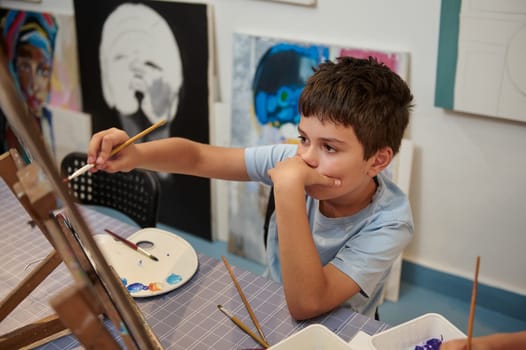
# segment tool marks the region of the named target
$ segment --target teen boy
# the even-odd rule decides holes
[[[413,230],[412,216],[408,199],[399,188],[382,173],[399,149],[409,118],[413,98],[409,89],[400,77],[372,58],[362,59],[343,57],[334,62],[322,63],[308,80],[299,100],[301,119],[298,127],[299,145],[282,144],[247,148],[227,148],[197,143],[183,138],[169,138],[129,146],[112,158],[108,158],[111,149],[129,139],[125,132],[113,128],[96,133],[89,143],[88,162],[95,163],[97,169],[110,172],[127,171],[137,167],[158,171],[237,181],[260,181],[274,186],[275,212],[271,218],[267,243],[268,276],[283,284],[286,300],[292,316],[297,319],[313,318],[346,302],[356,311],[372,317],[380,302],[384,283],[394,261],[411,239]]]

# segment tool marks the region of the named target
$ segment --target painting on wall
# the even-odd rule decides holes
[[[79,85],[74,16],[58,14],[12,9],[0,9],[0,27],[2,31],[2,43],[8,57],[9,69],[20,93],[44,138],[46,144],[59,162],[57,150],[60,137],[63,133],[69,132],[62,123],[58,123],[54,118],[50,108],[55,107],[77,111],[80,109],[81,101]],[[20,142],[7,123],[3,115],[0,115],[0,149],[2,153],[9,148],[16,148],[28,163],[31,157]],[[83,124],[85,116],[74,116],[78,122],[80,128]],[[60,147],[63,151],[75,146],[61,143]]]
[[[232,145],[241,147],[279,143],[295,143],[298,138],[297,127],[300,117],[298,110],[298,99],[307,80],[313,72],[312,68],[324,61],[342,56],[351,56],[359,58],[375,57],[403,78],[407,79],[409,63],[409,53],[393,52],[366,48],[339,46],[288,40],[240,33],[234,33],[233,40],[232,99]],[[261,263],[265,263],[263,231],[264,220],[270,188],[262,184],[250,182],[230,183],[229,192],[230,208],[229,217],[230,227],[228,247],[231,252],[252,259]]]
[[[83,15],[76,18],[82,91],[83,111],[91,115],[93,132],[112,127],[123,128],[131,137],[163,118],[168,122],[145,137],[141,141],[179,136],[205,143],[209,143],[209,118],[211,111],[211,104],[212,40],[210,33],[211,8],[208,4],[157,1],[129,2],[118,0],[109,0],[95,3],[81,0],[74,2],[75,13]],[[161,183],[160,222],[207,239],[211,239],[211,213],[210,180],[201,178],[163,173],[158,173]]]
[[[526,121],[526,67],[524,63],[526,59],[526,3],[519,1],[477,1],[443,0],[441,9],[440,30],[435,96],[435,106],[453,110],[511,120]]]

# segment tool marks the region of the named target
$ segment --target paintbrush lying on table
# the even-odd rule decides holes
[[[271,346],[263,339],[249,329],[240,319],[235,316],[228,310],[221,305],[219,305],[221,304],[217,305],[218,309],[224,314],[237,326],[250,336],[257,342],[261,345],[266,349]]]
[[[110,154],[110,158],[116,154],[125,148],[139,139],[150,133],[167,122],[164,118],[136,135],[130,138],[126,141],[112,150]],[[67,182],[85,173],[95,166],[95,164],[87,164],[82,167],[74,172],[66,178],[63,179],[64,182]]]
[[[266,341],[266,339],[262,329],[257,319],[255,314],[252,309],[235,276],[230,265],[224,256],[221,257],[236,288],[249,314],[251,319],[259,334],[262,340]]]

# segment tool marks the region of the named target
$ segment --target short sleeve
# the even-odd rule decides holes
[[[245,149],[245,162],[247,173],[251,181],[255,181],[262,182],[268,185],[273,183],[268,175],[268,170],[274,168],[278,162],[295,155],[297,147],[296,145],[286,144],[278,144],[274,145],[261,146],[253,147],[249,147]]]
[[[399,221],[392,221],[389,223],[385,223],[381,226],[370,226],[352,237],[346,243],[339,251],[331,262],[335,266],[355,281],[366,295],[371,296],[381,281],[385,279],[391,267],[393,262],[404,249],[410,241],[412,236],[412,227],[407,222]]]

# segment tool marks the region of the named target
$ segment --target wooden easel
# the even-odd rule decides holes
[[[0,106],[12,128],[35,160],[29,165],[23,164],[16,152],[12,151],[0,156],[0,174],[27,211],[34,222],[55,249],[0,302],[0,322],[28,296],[60,263],[64,262],[71,273],[74,286],[50,298],[50,304],[56,313],[45,318],[0,336],[0,349],[18,349],[37,344],[42,344],[61,335],[70,330],[86,349],[120,349],[119,344],[104,326],[100,316],[108,316],[116,329],[121,331],[121,337],[127,349],[162,349],[161,344],[142,316],[135,303],[112,268],[108,265],[93,239],[86,223],[74,203],[56,168],[55,163],[25,106],[21,101],[8,71],[5,53],[0,48]],[[52,213],[56,208],[57,196],[61,200],[70,219],[75,226],[76,236]]]
[[[81,284],[54,297],[49,301],[58,314],[51,315],[1,336],[0,341],[0,348],[22,348],[52,340],[69,332],[68,327],[87,348],[120,349],[119,345],[105,328],[98,315],[103,313],[104,309],[99,301],[100,284],[94,279],[95,287],[89,288]],[[52,244],[53,242],[44,221],[51,220],[46,213],[52,212],[55,208],[56,199],[50,190],[50,185],[40,178],[39,169],[33,164],[25,166],[19,162],[16,151],[12,150],[0,157],[0,174],[36,224]],[[0,322],[5,318],[63,261],[60,256],[54,248],[44,260],[25,277],[0,303]],[[84,271],[89,271],[89,261],[85,259],[79,261]]]

